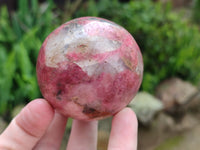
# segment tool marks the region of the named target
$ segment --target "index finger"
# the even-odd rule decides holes
[[[7,149],[11,150],[29,150],[33,148],[34,146],[43,135],[47,129],[52,120],[54,115],[54,111],[53,109],[47,101],[43,99],[39,99],[32,101],[25,107],[22,110],[12,121],[5,131],[0,135],[0,149],[3,150]]]
[[[114,116],[112,121],[112,125],[109,142],[108,146],[108,150],[136,150],[137,148],[137,138],[138,124],[136,116],[134,112],[129,108],[124,108],[123,110],[118,113]]]

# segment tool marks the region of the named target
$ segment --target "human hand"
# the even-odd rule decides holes
[[[46,100],[42,99],[36,99],[23,108],[21,112],[13,119],[7,128],[0,136],[0,150],[57,150],[59,149],[63,136],[67,122],[67,118],[57,113]],[[134,112],[129,108],[125,108],[113,117],[111,130],[108,148],[108,150],[137,150],[137,120]],[[98,121],[93,121],[87,122],[83,121],[73,120],[72,128],[69,141],[68,142],[67,150],[93,150],[97,149],[97,131]]]

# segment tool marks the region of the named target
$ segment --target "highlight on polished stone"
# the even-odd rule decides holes
[[[37,61],[37,77],[40,89],[43,96],[56,110],[65,116],[81,120],[90,120],[99,119],[113,115],[125,107],[126,107],[136,94],[141,84],[143,75],[143,64],[142,55],[136,42],[129,32],[122,27],[113,22],[102,18],[92,17],[81,17],[65,23],[52,32],[45,40],[40,50]]]

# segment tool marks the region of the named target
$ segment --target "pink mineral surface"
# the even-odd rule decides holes
[[[134,39],[129,32],[122,27],[112,22],[105,19],[94,17],[81,17],[67,22],[56,29],[47,37],[42,46],[39,53],[37,63],[37,77],[40,89],[44,98],[49,101],[52,106],[59,112],[65,116],[81,120],[88,120],[99,119],[113,115],[128,105],[137,92],[142,81],[143,71],[143,64],[142,55],[138,46]]]

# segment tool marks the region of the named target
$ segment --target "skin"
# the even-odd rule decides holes
[[[67,118],[57,113],[46,100],[42,99],[36,99],[31,102],[25,106],[22,110],[11,122],[7,128],[0,136],[0,149],[3,150],[48,150],[59,150],[60,146],[67,122]],[[108,150],[137,150],[137,119],[135,113],[129,108],[125,108],[113,116],[112,127],[109,141]],[[93,150],[97,149],[97,133],[98,121],[92,121],[88,122],[75,120],[73,122],[70,138],[66,150]]]

